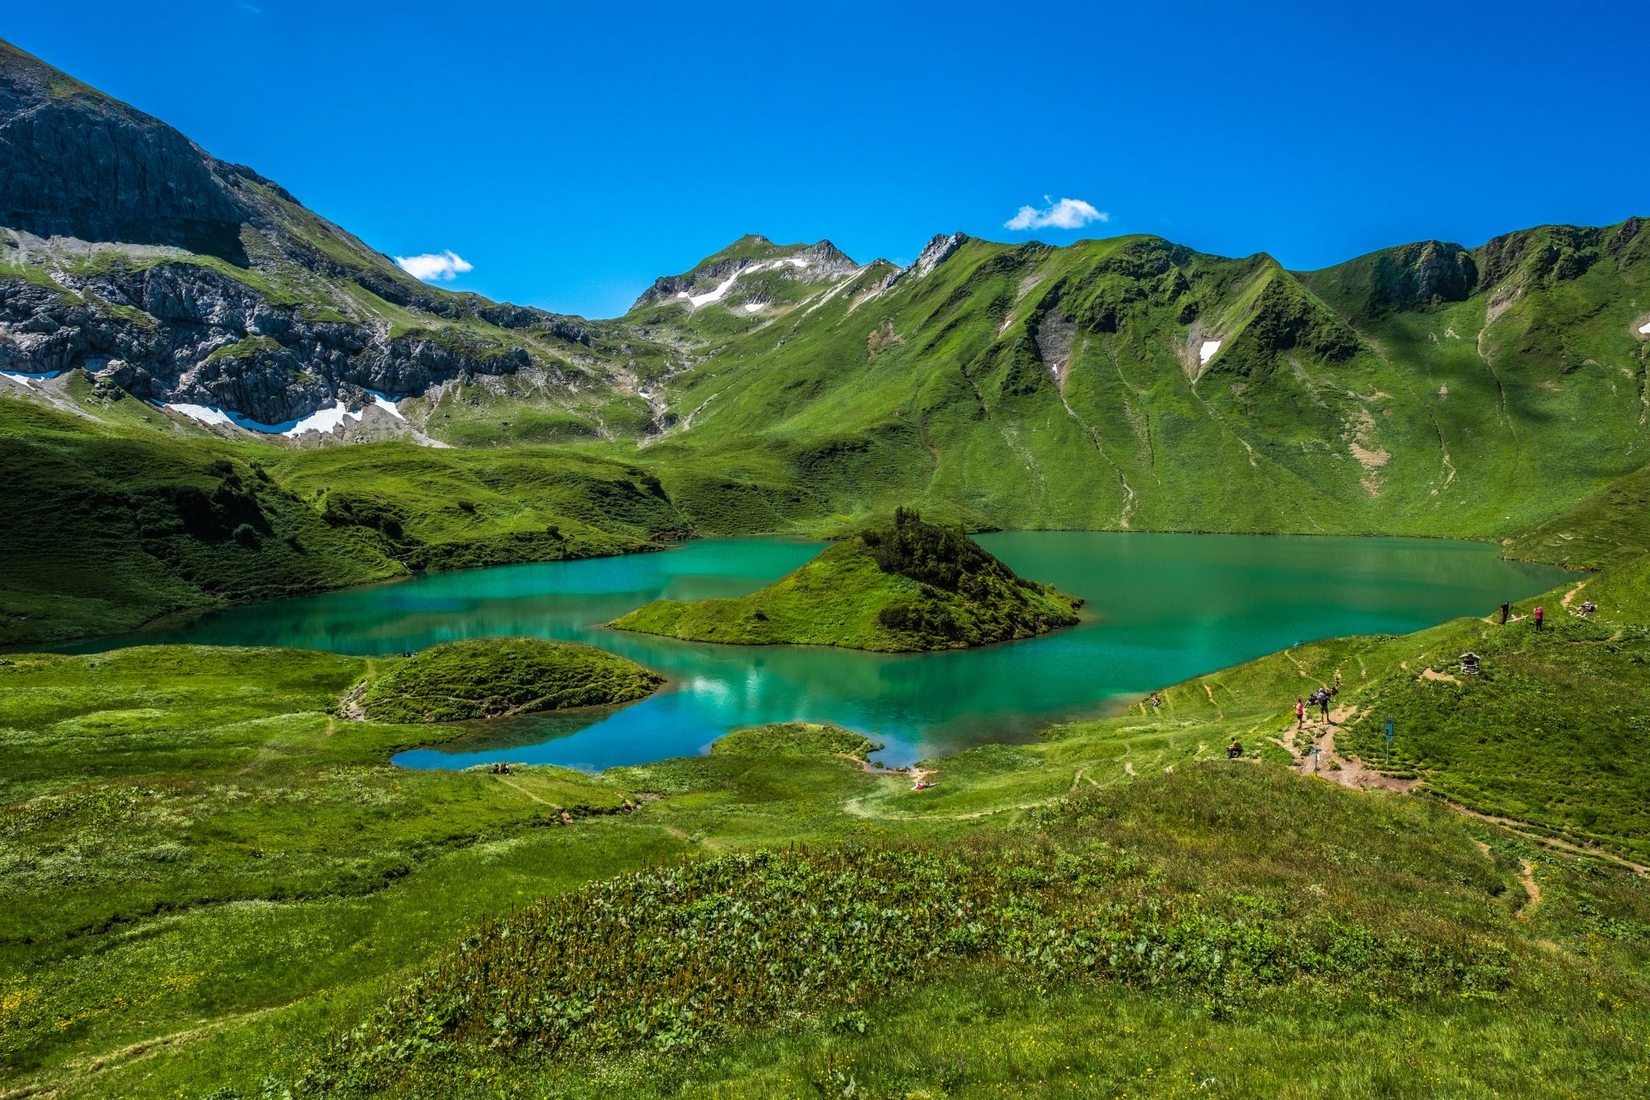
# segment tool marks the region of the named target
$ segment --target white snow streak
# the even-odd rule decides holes
[[[1199,351],[1200,365],[1207,364],[1210,359],[1217,353],[1221,345],[1221,340],[1209,340],[1203,342]]]
[[[756,273],[788,265],[800,269],[808,267],[808,261],[802,257],[790,256],[771,261],[755,263],[735,271],[711,291],[698,295],[687,295],[688,300],[694,308],[720,301],[728,294],[742,275]],[[756,311],[747,306],[747,312]],[[685,292],[680,292],[678,297],[684,296]]]
[[[366,409],[354,410],[341,400],[299,419],[276,424],[261,423],[234,411],[199,404],[154,402],[155,407],[175,412],[208,426],[231,426],[258,433],[296,437],[310,431],[330,433],[349,422],[360,422]],[[376,407],[405,422],[394,401],[385,394],[374,391],[367,391]]]

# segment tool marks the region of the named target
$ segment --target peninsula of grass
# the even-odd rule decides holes
[[[657,600],[614,621],[615,628],[691,640],[735,644],[809,644],[887,652],[959,649],[1031,637],[1077,623],[1081,600],[1043,584],[1023,579],[958,529],[923,521],[916,511],[900,507],[891,522],[872,527],[827,549],[807,564],[757,592],[741,598],[692,601]]]
[[[663,683],[663,677],[630,660],[587,645],[522,637],[507,637],[459,641],[437,645],[398,662],[387,671],[361,681],[346,700],[345,711],[350,717],[397,723],[431,723],[500,717],[540,711],[631,702],[649,695]]]

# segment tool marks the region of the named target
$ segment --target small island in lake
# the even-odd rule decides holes
[[[541,711],[631,702],[651,694],[664,682],[664,677],[626,658],[584,644],[523,637],[496,637],[443,643],[389,663],[390,667],[361,681],[344,700],[343,711],[350,718],[399,723],[435,723],[499,717]]]
[[[612,622],[615,628],[690,640],[735,644],[812,644],[886,652],[914,652],[965,648],[1031,637],[1077,623],[1081,599],[1018,576],[959,529],[926,522],[913,510],[900,508],[891,521],[834,544],[805,565],[755,593],[740,598],[693,601],[655,601]]]

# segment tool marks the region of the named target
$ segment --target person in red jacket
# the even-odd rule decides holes
[[[1305,704],[1304,699],[1298,698],[1296,703],[1295,712],[1297,720],[1297,730],[1304,727]]]
[[[1533,611],[1534,626],[1537,631],[1542,631],[1544,628],[1544,608],[1538,605]]]

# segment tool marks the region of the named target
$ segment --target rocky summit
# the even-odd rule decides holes
[[[546,363],[556,383],[569,384],[597,337],[578,320],[428,288],[344,231],[306,210],[289,192],[251,170],[215,159],[168,125],[104,95],[9,45],[0,42],[0,226],[0,369],[22,375],[83,370],[146,401],[213,407],[270,426],[296,420],[341,401],[358,408],[368,390],[403,398],[462,376],[512,373]]]

